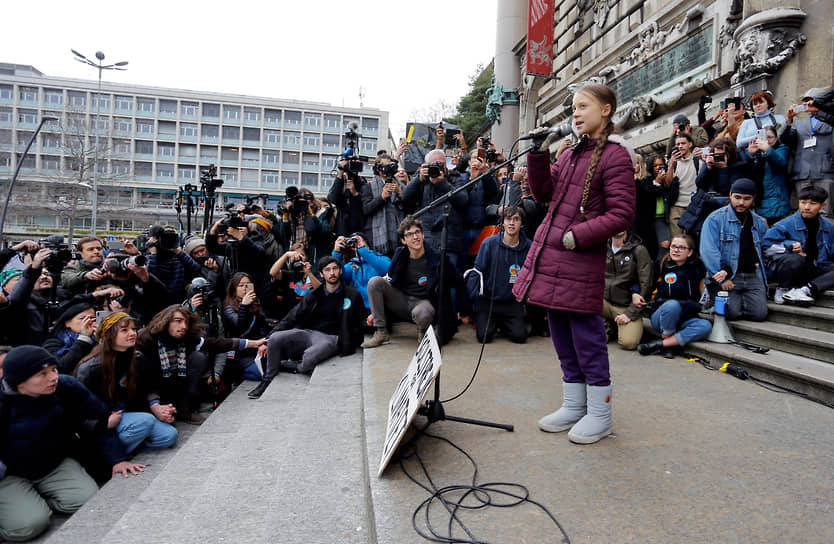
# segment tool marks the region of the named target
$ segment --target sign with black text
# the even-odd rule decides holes
[[[429,326],[421,342],[404,375],[394,392],[389,402],[389,414],[378,477],[382,474],[401,441],[410,423],[416,414],[430,386],[439,372],[442,363],[439,347],[432,327]]]

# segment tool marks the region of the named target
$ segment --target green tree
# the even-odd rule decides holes
[[[443,120],[460,126],[469,146],[473,146],[477,137],[487,123],[486,112],[487,99],[486,92],[492,85],[493,69],[493,63],[491,62],[485,69],[481,63],[477,67],[475,72],[470,78],[470,92],[460,99],[457,108],[458,113],[454,116]]]

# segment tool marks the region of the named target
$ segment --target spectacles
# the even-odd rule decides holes
[[[671,250],[686,251],[690,249],[690,248],[686,246],[676,245],[671,245],[670,248]]]
[[[404,233],[403,237],[406,239],[411,239],[416,236],[421,235],[423,234],[422,230],[414,230],[416,231],[412,231]]]

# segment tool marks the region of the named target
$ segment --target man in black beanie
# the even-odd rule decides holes
[[[762,241],[767,230],[766,221],[751,210],[757,190],[755,182],[747,178],[740,178],[731,185],[729,204],[711,213],[704,222],[700,243],[700,256],[707,269],[707,285],[712,301],[719,290],[727,291],[729,295],[726,311],[727,319],[749,319],[755,321],[764,321],[767,316],[767,280],[762,254]]]
[[[93,438],[112,467],[112,474],[120,473],[125,476],[143,471],[144,466],[129,462],[124,448],[114,430],[121,418],[121,412],[111,413],[107,406],[72,377],[58,374],[56,358],[41,347],[26,345],[13,348],[3,361],[3,376],[0,380],[0,540],[21,541],[32,539],[47,528],[52,511],[68,514],[75,512],[97,491],[97,484],[78,462],[69,456],[76,433]]]

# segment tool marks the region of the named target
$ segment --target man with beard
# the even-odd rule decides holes
[[[105,273],[101,268],[103,260],[103,244],[99,238],[91,236],[80,239],[76,245],[80,255],[80,259],[66,266],[61,273],[61,285],[74,295],[93,291],[97,287],[108,282]]]
[[[255,399],[260,397],[280,370],[282,361],[300,359],[293,370],[310,374],[316,365],[337,354],[344,356],[353,354],[363,339],[363,326],[367,313],[361,296],[357,290],[343,285],[341,281],[342,264],[336,257],[326,256],[319,261],[318,269],[325,282],[307,294],[275,328],[269,339],[265,350],[261,348],[260,353],[267,353],[267,367],[262,381],[248,396]]]
[[[727,319],[746,319],[763,322],[767,316],[767,280],[762,255],[762,244],[767,228],[765,221],[758,215],[751,211],[757,190],[755,182],[745,177],[735,181],[731,187],[729,204],[711,213],[704,222],[700,244],[700,254],[707,271],[709,292],[713,301],[718,289],[730,292],[726,310]]]

